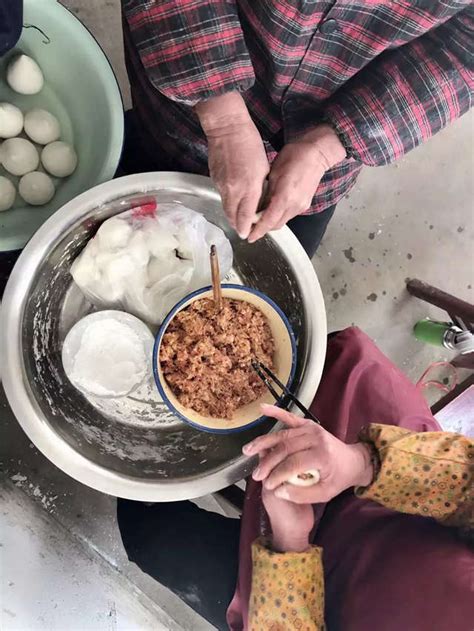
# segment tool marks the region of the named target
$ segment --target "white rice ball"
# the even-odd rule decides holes
[[[27,135],[35,142],[42,145],[46,145],[59,139],[60,135],[60,127],[58,119],[48,111],[40,108],[34,108],[27,113],[24,120],[24,128]]]
[[[77,156],[72,146],[64,141],[56,141],[47,145],[43,150],[41,156],[41,160],[43,165],[48,172],[54,176],[59,177],[66,177],[72,174],[76,168],[77,164]]]
[[[12,207],[15,200],[16,195],[16,191],[14,186],[12,182],[7,178],[3,176],[0,176],[0,211],[4,211],[8,210]]]
[[[19,192],[24,201],[32,205],[44,205],[52,199],[55,193],[55,188],[52,180],[47,174],[38,171],[34,171],[23,176],[19,183]]]
[[[11,138],[4,141],[1,146],[1,161],[5,169],[13,175],[21,176],[35,170],[39,164],[39,154],[35,147],[29,140],[22,138]]]
[[[6,76],[9,86],[18,93],[26,95],[30,95],[37,94],[43,88],[44,82],[43,74],[38,64],[31,57],[21,54],[14,57],[8,65]]]
[[[16,136],[21,133],[22,129],[23,129],[24,119],[23,115],[20,109],[14,105],[3,101],[0,105],[0,138],[11,138]]]

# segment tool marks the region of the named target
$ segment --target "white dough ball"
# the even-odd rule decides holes
[[[89,286],[94,286],[101,281],[101,273],[96,263],[94,255],[91,252],[90,246],[96,241],[93,238],[89,243],[80,256],[77,257],[72,264],[71,269],[71,273],[75,281],[80,287]]]
[[[1,160],[4,168],[10,173],[14,175],[21,176],[35,170],[39,164],[39,154],[35,147],[29,140],[22,138],[11,138],[4,141],[1,146]]]
[[[59,139],[60,135],[60,127],[59,122],[55,116],[46,110],[37,108],[31,110],[25,115],[24,124],[24,128],[27,135],[35,142],[42,145],[46,145]]]
[[[52,179],[46,174],[38,171],[34,171],[23,176],[19,183],[19,192],[24,201],[32,205],[44,205],[54,197],[55,189]]]
[[[155,226],[156,222],[154,221],[150,221],[144,225],[143,229],[147,242],[148,248],[153,257],[169,259],[171,254],[179,248],[179,242],[169,230]]]
[[[66,142],[60,141],[56,141],[47,145],[43,150],[41,156],[41,160],[43,165],[48,172],[54,176],[59,177],[66,177],[73,173],[77,165],[77,156],[72,146]]]
[[[3,176],[0,176],[0,211],[4,211],[8,210],[12,207],[15,200],[16,192],[15,188],[12,182],[7,178]]]
[[[130,238],[132,235],[132,228],[128,222],[122,219],[113,216],[102,224],[97,233],[98,240],[100,244],[104,249],[113,250],[121,249],[126,247]]]
[[[0,138],[11,138],[16,136],[21,133],[22,129],[23,129],[24,119],[23,115],[20,109],[14,105],[3,101],[0,105]]]
[[[44,82],[43,74],[38,64],[31,57],[21,54],[13,58],[8,65],[6,76],[9,86],[18,93],[26,95],[30,95],[37,94],[43,88]]]
[[[131,257],[136,264],[140,266],[146,266],[148,263],[150,255],[143,232],[139,231],[135,231],[127,246],[127,252]]]

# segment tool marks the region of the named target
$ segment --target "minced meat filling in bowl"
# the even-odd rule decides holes
[[[265,393],[266,388],[251,366],[251,361],[257,359],[273,370],[275,347],[271,329],[265,315],[253,305],[244,301],[224,298],[221,311],[217,311],[213,299],[203,298],[196,301],[175,315],[166,329],[159,352],[159,360],[165,380],[181,404],[206,417],[232,419],[236,410],[260,398]]]

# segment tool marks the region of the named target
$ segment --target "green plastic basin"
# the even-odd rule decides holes
[[[57,116],[61,124],[61,139],[73,143],[78,156],[78,166],[73,175],[63,180],[55,180],[57,187],[55,198],[44,207],[27,206],[18,195],[14,206],[11,210],[0,213],[0,251],[15,250],[23,247],[40,225],[60,207],[79,194],[114,177],[122,149],[124,124],[122,99],[114,73],[104,53],[94,38],[75,16],[55,0],[24,0],[24,15],[22,36],[14,50],[0,59],[0,101],[11,101],[23,110],[39,107],[47,109]],[[45,77],[45,86],[39,94],[31,96],[17,95],[8,86],[5,80],[5,71],[9,58],[19,51],[28,54],[38,62]],[[17,185],[18,179],[7,174]],[[0,174],[6,174],[0,166]]]

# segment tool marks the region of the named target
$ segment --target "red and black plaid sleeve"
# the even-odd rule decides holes
[[[188,105],[234,90],[244,91],[251,87],[255,79],[252,64],[245,43],[240,23],[235,0],[124,0],[123,7],[133,41],[137,49],[148,77],[154,87],[169,99]]]
[[[325,115],[338,131],[351,155],[365,164],[375,166],[389,163],[404,155],[470,109],[473,98],[473,67],[474,7],[470,6],[449,19],[443,24],[396,50],[383,53],[334,94],[325,110]]]

